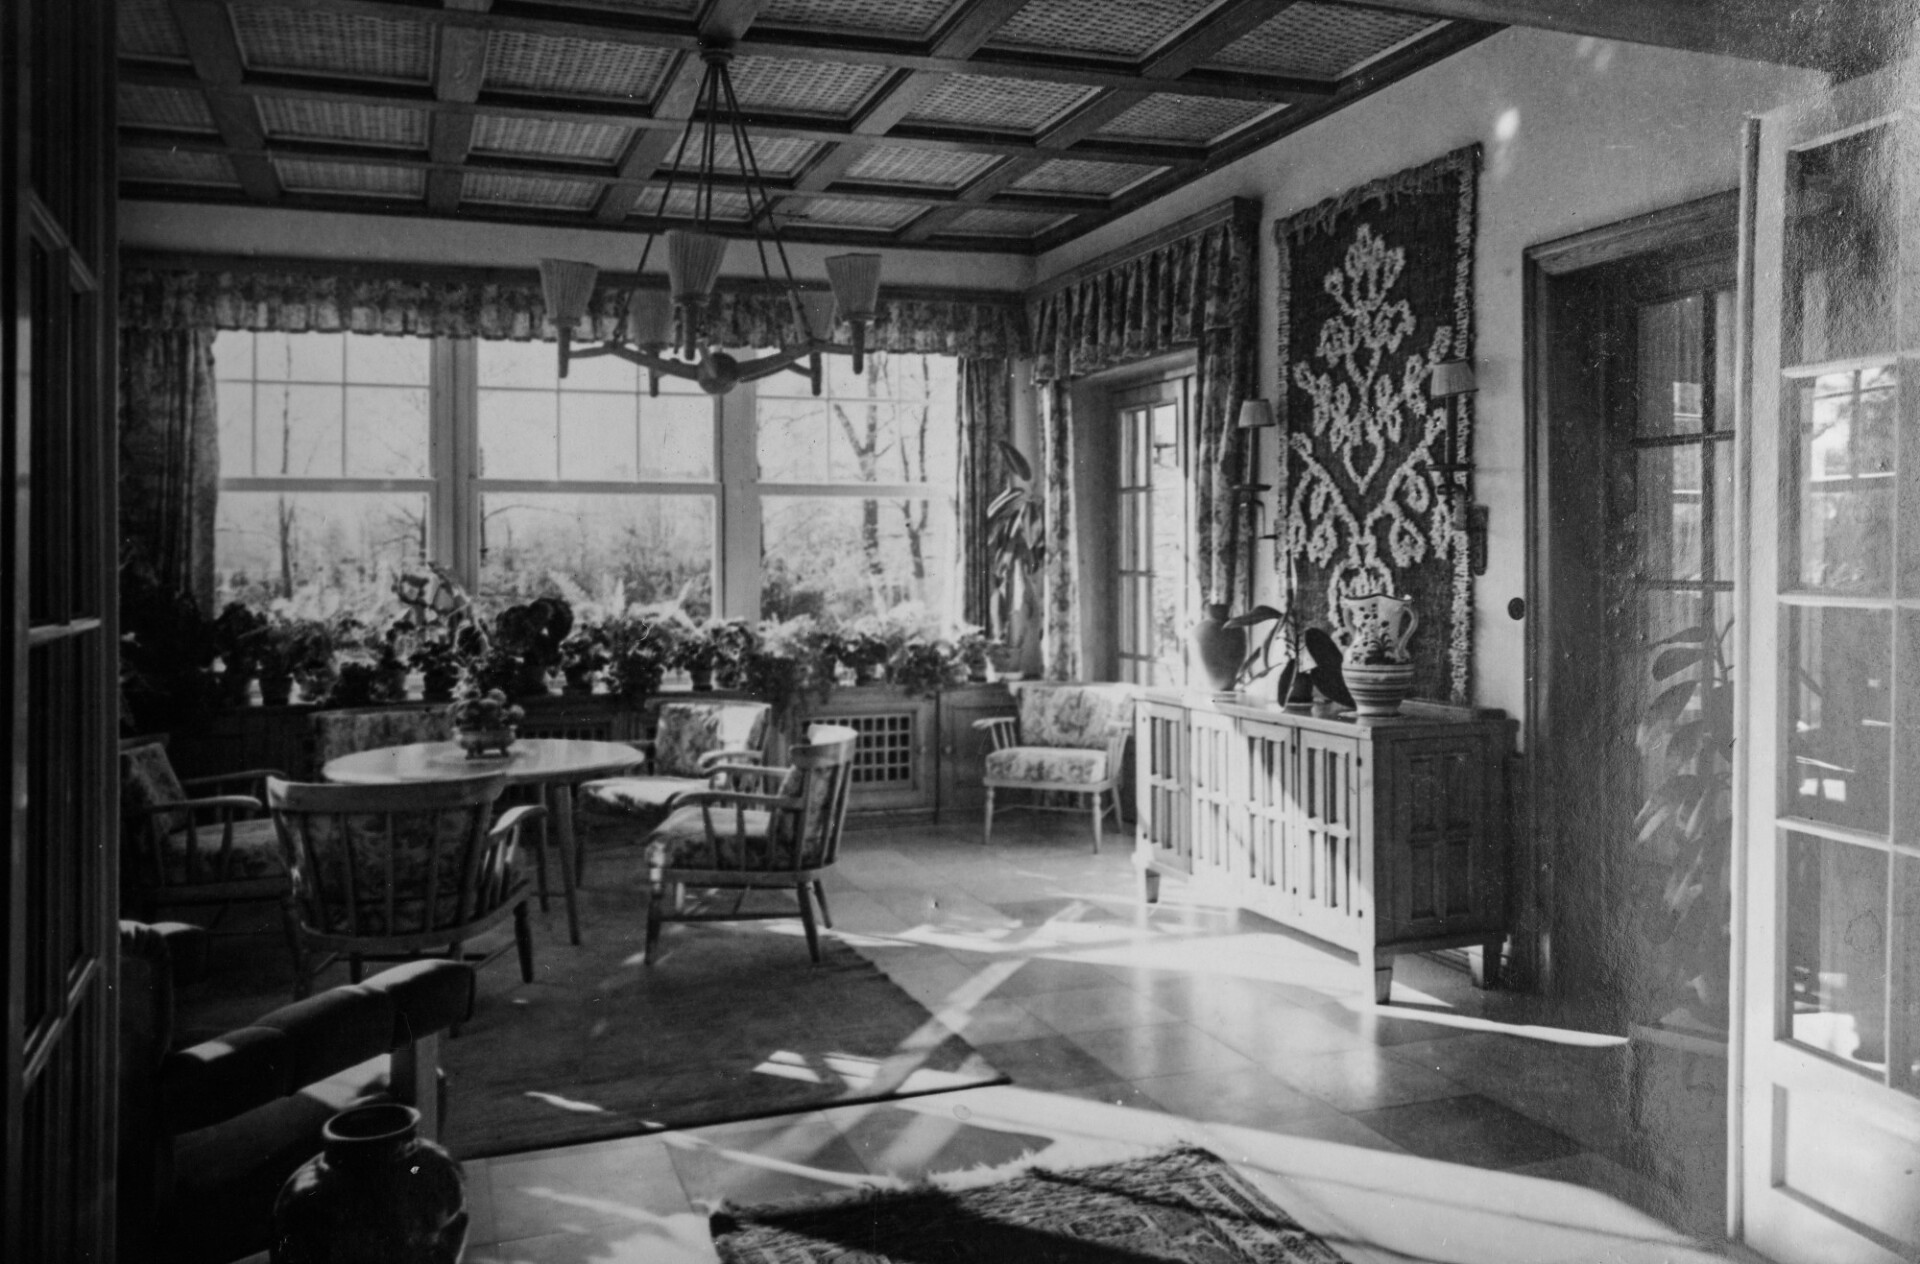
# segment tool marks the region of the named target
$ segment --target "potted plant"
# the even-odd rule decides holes
[[[916,637],[908,640],[893,653],[888,664],[889,680],[911,696],[934,696],[950,686],[966,682],[968,669],[950,641],[930,640]]]
[[[446,713],[454,732],[454,739],[466,752],[469,758],[479,758],[492,749],[505,756],[516,737],[516,727],[524,718],[524,709],[510,702],[504,692],[498,689],[484,690],[470,685],[447,709]]]
[[[212,668],[217,643],[209,619],[186,593],[163,585],[143,563],[131,558],[122,564],[120,577],[122,698],[127,711],[125,721],[133,732],[189,729],[208,721],[220,708],[221,695]]]
[[[989,624],[994,640],[1003,648],[995,651],[995,666],[1007,675],[1014,675],[1021,656],[1018,647],[1021,638],[1015,619],[1022,614],[1030,620],[1037,612],[1037,579],[1046,556],[1044,508],[1034,489],[1032,468],[1026,457],[1008,441],[998,440],[995,444],[1009,473],[1009,481],[989,504],[986,514],[985,546],[992,583],[989,606]]]
[[[592,693],[594,677],[608,666],[610,637],[604,622],[578,625],[562,644],[560,665],[567,693]]]
[[[610,691],[636,707],[659,690],[663,676],[676,659],[680,626],[675,620],[644,615],[624,615],[602,624],[606,637],[605,677]]]
[[[989,651],[992,642],[978,626],[966,625],[960,629],[953,642],[953,650],[956,657],[964,666],[969,680],[984,681],[988,679]]]
[[[492,647],[495,657],[489,667],[496,685],[517,696],[541,696],[547,692],[547,676],[562,663],[562,646],[574,627],[572,609],[564,599],[545,597],[503,609],[494,620]]]
[[[809,695],[823,701],[833,686],[830,639],[814,618],[804,615],[785,621],[763,621],[750,646],[738,658],[738,686],[771,707],[773,722],[787,732],[797,717],[800,703]]]
[[[292,618],[277,614],[270,617],[258,647],[257,668],[263,705],[287,705],[296,681],[310,698],[323,696],[332,686],[334,646],[333,634],[324,622],[311,619]]]
[[[721,645],[715,634],[715,627],[712,623],[696,624],[689,622],[679,629],[672,646],[672,656],[669,665],[688,672],[694,692],[712,691],[714,670],[720,659]]]
[[[222,666],[219,680],[221,692],[229,706],[244,706],[248,702],[250,682],[258,675],[262,642],[267,634],[269,620],[265,614],[238,602],[229,602],[213,622],[213,630],[217,652]]]

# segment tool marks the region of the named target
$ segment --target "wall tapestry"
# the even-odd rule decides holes
[[[1472,275],[1479,145],[1349,191],[1275,225],[1279,284],[1280,408],[1286,436],[1281,563],[1290,598],[1307,623],[1327,626],[1346,645],[1342,598],[1383,593],[1410,596],[1421,623],[1411,643],[1417,696],[1459,703],[1470,701],[1472,583],[1466,539],[1425,470],[1444,450],[1446,409],[1427,392],[1434,364],[1472,357]],[[1454,398],[1459,462],[1472,461],[1472,395]],[[1454,494],[1471,504],[1470,474]]]

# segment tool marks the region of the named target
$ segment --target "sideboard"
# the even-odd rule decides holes
[[[1499,712],[1407,702],[1398,716],[1373,719],[1304,713],[1180,692],[1147,690],[1136,707],[1136,856],[1145,900],[1157,900],[1161,873],[1190,874],[1197,894],[1252,911],[1356,954],[1379,1002],[1388,1000],[1394,954],[1475,945],[1484,948],[1478,983],[1493,985],[1507,928],[1508,840],[1506,757],[1514,742],[1514,724]]]
[[[975,718],[1014,714],[1014,703],[1004,683],[975,683],[947,689],[936,697],[917,697],[889,685],[840,687],[825,699],[804,703],[798,723],[827,722],[851,726],[860,734],[849,799],[850,812],[948,816],[979,811],[985,799],[979,783],[988,740],[973,728]],[[217,715],[205,728],[171,734],[169,751],[183,776],[207,775],[244,768],[274,767],[302,780],[314,777],[310,718],[316,707],[299,705],[241,707]],[[606,694],[556,694],[519,700],[527,714],[519,729],[524,735],[629,741],[650,735],[657,704],[678,698],[740,698],[748,695],[722,690],[696,694],[668,690],[638,707]],[[389,706],[424,709],[444,705],[412,701]]]

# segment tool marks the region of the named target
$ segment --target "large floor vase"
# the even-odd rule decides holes
[[[1398,713],[1402,702],[1411,692],[1413,681],[1413,665],[1408,663],[1378,665],[1346,664],[1342,669],[1346,686],[1353,698],[1355,714],[1362,717],[1392,716]]]
[[[463,1254],[469,1224],[462,1169],[444,1148],[417,1135],[419,1112],[396,1103],[354,1107],[331,1118],[323,1128],[323,1151],[291,1175],[274,1202],[272,1264],[389,1264],[405,1261],[421,1264],[456,1264]]]

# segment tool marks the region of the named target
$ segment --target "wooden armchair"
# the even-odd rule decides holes
[[[121,814],[126,859],[121,884],[129,913],[150,921],[160,908],[215,905],[214,921],[235,901],[283,901],[290,888],[288,870],[271,820],[264,815],[264,784],[279,770],[259,769],[181,780],[174,771],[163,738],[129,740],[122,748]]]
[[[974,728],[986,731],[993,745],[985,760],[986,801],[982,843],[990,844],[997,789],[1017,789],[1085,796],[1090,800],[1094,852],[1099,852],[1109,795],[1116,825],[1122,820],[1118,787],[1133,720],[1133,692],[1127,685],[1085,684],[1014,684],[1018,715],[977,720]],[[1038,799],[1023,805],[1038,810],[1082,810],[1078,803],[1059,809]]]
[[[345,955],[355,982],[360,980],[363,959],[442,955],[483,965],[506,951],[506,945],[485,954],[466,954],[464,946],[511,915],[523,981],[533,981],[532,941],[527,906],[533,890],[517,860],[520,828],[545,814],[539,805],[515,806],[493,821],[493,809],[507,783],[503,774],[455,781],[366,786],[300,784],[272,778],[267,786],[269,808],[291,863],[296,998],[307,995],[318,972]]]
[[[747,891],[793,889],[813,961],[821,960],[814,905],[818,904],[819,920],[832,927],[820,875],[835,862],[844,824],[858,732],[843,726],[815,725],[804,744],[790,748],[788,767],[716,764],[711,771],[758,789],[693,789],[677,795],[666,818],[646,838],[648,869],[645,962],[652,965],[663,922],[787,918],[795,914],[780,910],[742,911]],[[730,911],[684,910],[664,896],[683,887],[737,891],[738,895]]]

